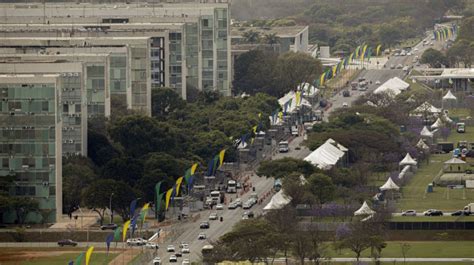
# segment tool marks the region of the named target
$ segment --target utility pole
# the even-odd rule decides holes
[[[113,222],[113,217],[112,202],[112,198],[114,194],[113,192],[112,192],[109,199],[109,203],[110,217],[110,224],[114,223]]]

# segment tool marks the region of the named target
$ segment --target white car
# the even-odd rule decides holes
[[[146,243],[145,247],[151,249],[157,249],[159,248],[158,244],[150,242]]]
[[[175,248],[174,245],[168,245],[167,248],[167,252],[175,252]]]
[[[181,251],[183,254],[189,254],[190,253],[190,249],[189,246],[185,246],[187,247],[183,247]]]
[[[245,203],[244,203],[242,208],[245,209],[250,209],[252,206],[253,205],[248,202],[247,202]]]
[[[348,108],[348,106],[349,106],[347,102],[343,102],[342,105],[343,108]]]
[[[228,209],[231,209],[232,210],[237,208],[237,204],[234,202],[233,202],[229,204]]]
[[[250,218],[246,215],[243,215],[242,218],[242,220],[246,220]]]
[[[207,235],[203,233],[199,233],[198,238],[198,240],[204,240],[208,237],[205,236]]]
[[[152,262],[152,265],[161,265],[161,258],[159,257],[155,257]]]
[[[169,259],[169,262],[177,262],[177,258],[176,255],[171,255]]]
[[[402,214],[400,215],[405,216],[416,216],[416,211],[414,210],[409,210],[402,212]]]
[[[147,242],[147,240],[140,238],[129,238],[131,239],[127,239],[127,245],[132,246],[142,246],[146,244]]]
[[[190,264],[190,260],[188,259],[183,259],[182,264],[183,265],[189,265]]]
[[[381,83],[378,79],[375,83],[376,85],[380,85]]]
[[[189,248],[189,244],[188,244],[184,242],[182,242],[179,247],[179,248],[183,249],[181,248]]]
[[[217,220],[218,218],[218,217],[217,213],[211,213],[209,217],[209,220]]]
[[[216,206],[216,210],[223,210],[224,208],[225,207],[221,204],[217,204]]]
[[[237,207],[242,207],[242,202],[241,198],[237,198],[234,202]]]

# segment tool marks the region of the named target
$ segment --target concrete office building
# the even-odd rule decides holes
[[[0,75],[0,158],[1,162],[0,177],[14,175],[14,184],[10,189],[10,194],[14,196],[23,196],[36,199],[39,203],[40,213],[28,213],[26,221],[35,222],[53,222],[61,218],[62,212],[62,122],[60,101],[62,89],[61,79],[60,75]],[[3,221],[12,223],[17,222],[15,212],[9,211],[3,215]]]
[[[6,4],[0,5],[7,15],[0,18],[2,38],[22,37],[35,38],[47,37],[52,38],[87,38],[86,45],[97,45],[95,39],[103,39],[145,37],[149,38],[146,67],[151,69],[145,79],[151,78],[150,85],[146,88],[165,86],[173,88],[186,99],[187,86],[193,87],[200,90],[216,90],[225,95],[230,95],[230,32],[229,28],[230,22],[229,6],[225,3],[206,4],[188,3],[164,4],[119,4],[115,5],[71,4],[58,4],[39,5],[31,4]],[[102,42],[102,47],[111,47],[112,44]],[[53,46],[48,43],[43,43],[45,47]]]
[[[83,64],[78,62],[74,63],[65,63],[49,62],[45,63],[39,62],[34,63],[22,61],[25,63],[0,63],[0,74],[52,74],[59,73],[62,86],[61,100],[63,128],[62,126],[63,141],[62,148],[63,156],[80,155],[87,156],[87,104],[86,99],[84,74],[85,68]]]

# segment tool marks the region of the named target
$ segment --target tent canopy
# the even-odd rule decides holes
[[[404,157],[402,161],[401,160],[399,164],[400,166],[411,165],[417,165],[417,162],[413,159],[409,153],[407,153],[405,157]]]
[[[271,210],[280,209],[282,208],[291,202],[291,198],[283,193],[283,189],[282,189],[274,195],[272,197],[270,201],[263,209],[264,210]]]
[[[363,205],[356,211],[354,213],[355,216],[364,215],[371,215],[375,214],[375,211],[371,209],[368,205],[366,201],[364,201]]]
[[[416,113],[423,113],[428,112],[434,114],[441,113],[441,109],[439,109],[435,107],[429,103],[428,102],[424,102],[423,104],[416,108],[413,112]]]
[[[287,106],[286,111],[287,113],[291,113],[295,111],[296,110],[298,106],[303,106],[311,107],[311,105],[307,100],[302,97],[300,97],[300,101],[297,107],[297,97],[295,92],[294,91],[290,91],[281,98],[278,101],[284,112],[285,110],[285,103]]]
[[[466,162],[460,159],[454,157],[444,162],[444,164],[466,164]]]
[[[399,187],[393,182],[392,178],[388,178],[387,182],[383,185],[380,188],[380,190],[384,191],[385,190],[399,190]]]
[[[403,91],[409,88],[410,85],[406,82],[397,77],[395,77],[388,80],[384,83],[374,90],[374,94],[378,94],[384,92],[389,94],[395,96],[399,94]]]
[[[438,117],[436,121],[431,125],[431,129],[435,129],[439,128],[443,126],[443,121]]]
[[[318,94],[319,90],[319,89],[310,84],[306,82],[305,82],[301,84],[296,88],[300,91],[303,91],[303,95],[308,96],[313,96]]]
[[[420,133],[421,136],[428,137],[433,137],[433,133],[429,131],[429,130],[425,125]]]
[[[341,158],[345,155],[345,151],[343,151],[348,149],[332,140],[334,139],[329,138],[324,144],[319,147],[306,157],[305,156],[304,160],[309,162],[321,169],[325,169],[326,170],[331,168],[336,165],[340,158]]]
[[[452,94],[451,90],[448,90],[448,91],[445,96],[443,96],[442,100],[457,100],[457,98]]]
[[[416,145],[417,148],[418,146],[418,148],[426,150],[430,148],[429,147],[421,138]]]

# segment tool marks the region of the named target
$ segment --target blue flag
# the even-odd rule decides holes
[[[130,205],[130,209],[131,213],[130,214],[130,218],[133,218],[135,211],[138,200],[139,199],[136,199],[132,201]]]
[[[74,261],[69,261],[68,265],[74,265]]]
[[[108,235],[106,239],[106,244],[107,252],[107,256],[109,253],[110,245],[111,243],[114,239],[114,233],[112,233]]]

